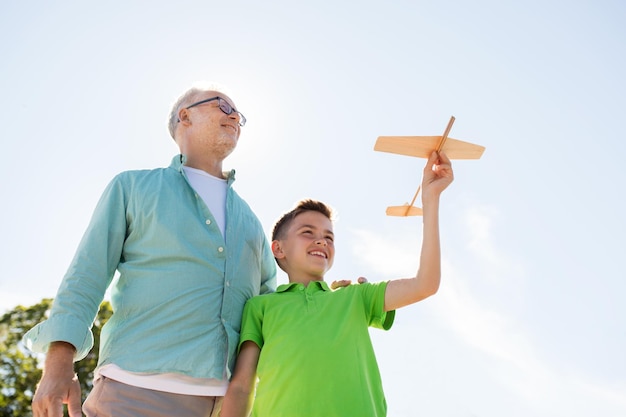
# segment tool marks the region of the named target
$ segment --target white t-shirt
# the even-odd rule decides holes
[[[223,236],[225,236],[226,208],[227,180],[222,178],[218,178],[198,169],[185,166],[183,168],[191,185],[205,203],[213,215]]]

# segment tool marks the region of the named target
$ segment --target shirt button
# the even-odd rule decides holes
[[[222,247],[218,247],[218,252],[222,253],[224,250],[224,248]]]
[[[209,219],[208,219],[204,222],[208,225],[212,224],[211,223],[211,220]]]
[[[226,281],[226,286],[229,287],[230,286],[230,282],[228,281]]]

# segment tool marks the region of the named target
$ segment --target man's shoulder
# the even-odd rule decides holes
[[[159,167],[157,168],[135,169],[130,170],[126,170],[119,173],[114,177],[113,181],[132,182],[143,179],[147,179],[154,178],[171,175],[177,172],[167,167]]]
[[[121,192],[125,194],[148,193],[154,193],[155,188],[163,192],[168,189],[175,189],[180,178],[176,179],[175,170],[164,168],[155,168],[153,169],[144,169],[128,170],[120,172],[111,179],[107,188],[108,192]]]
[[[180,155],[176,155],[173,159],[169,166],[156,167],[150,168],[140,168],[125,170],[118,173],[115,178],[129,179],[153,176],[157,175],[170,174],[179,174],[179,170],[177,169],[181,164],[180,160]]]

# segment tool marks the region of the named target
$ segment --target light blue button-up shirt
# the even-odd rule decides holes
[[[243,306],[249,297],[276,290],[276,265],[261,224],[246,202],[233,190],[234,170],[228,176],[225,239],[206,205],[189,184],[183,170],[184,156],[177,155],[168,168],[124,172],[116,176],[107,187],[97,205],[90,223],[58,291],[49,318],[32,329],[24,337],[25,346],[36,352],[45,352],[52,341],[65,341],[77,347],[76,360],[84,358],[93,345],[91,327],[101,302],[117,270],[120,276],[111,286],[111,302],[114,313],[101,331],[99,366],[114,363],[126,371],[163,373],[174,372],[193,377],[225,379],[230,377],[237,347]]]

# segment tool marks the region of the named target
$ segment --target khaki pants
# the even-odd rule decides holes
[[[88,417],[218,417],[220,412],[223,397],[192,396],[151,390],[127,385],[102,376],[94,385],[83,406],[83,412]]]

